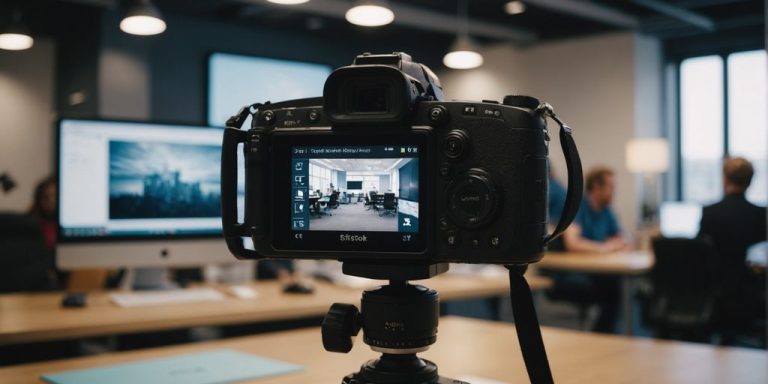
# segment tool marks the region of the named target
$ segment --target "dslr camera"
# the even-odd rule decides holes
[[[346,262],[406,265],[458,262],[462,263],[529,264],[542,258],[547,236],[548,142],[546,111],[536,99],[525,96],[506,96],[503,101],[445,101],[438,77],[426,66],[412,61],[405,53],[375,55],[366,53],[356,57],[352,65],[336,69],[325,82],[323,97],[259,104],[244,108],[227,123],[222,148],[222,210],[224,235],[230,251],[239,258],[334,259]],[[244,186],[237,186],[237,150],[242,145],[246,172]],[[237,200],[244,202],[244,222],[237,221]],[[238,129],[248,115],[254,116],[249,131]],[[243,237],[252,238],[255,251],[243,248]]]
[[[546,383],[552,380],[529,289],[523,275],[526,265],[540,260],[548,242],[562,232],[573,219],[581,197],[581,166],[570,129],[556,117],[549,105],[527,96],[506,96],[503,101],[445,101],[439,80],[430,69],[402,53],[380,55],[364,54],[356,57],[352,65],[335,70],[325,82],[323,97],[250,105],[228,120],[222,147],[222,219],[225,238],[230,251],[239,258],[330,259],[342,260],[344,274],[391,281],[386,285],[363,292],[360,309],[350,304],[333,304],[323,321],[321,332],[326,351],[350,352],[353,338],[362,328],[366,345],[383,354],[342,379],[342,384],[467,384],[438,375],[437,364],[416,357],[436,341],[439,307],[438,292],[406,281],[430,278],[447,270],[449,262],[504,264],[510,269],[511,298],[524,358],[532,383]],[[560,138],[569,173],[568,190],[563,214],[553,233],[547,236],[548,144],[547,116],[560,124]],[[242,146],[245,165],[245,183],[238,184],[238,150]],[[244,204],[244,219],[238,221],[238,200]],[[250,130],[240,130],[249,115],[253,117]],[[244,238],[252,239],[253,249],[244,248]]]

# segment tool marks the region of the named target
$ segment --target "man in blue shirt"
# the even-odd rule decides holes
[[[564,232],[564,241],[565,249],[570,252],[586,252],[607,253],[627,249],[631,246],[622,238],[617,218],[610,206],[613,199],[615,188],[614,172],[608,167],[594,167],[586,176],[586,193],[573,224]],[[555,289],[571,292],[582,303],[597,304],[600,312],[592,330],[600,332],[613,332],[619,310],[621,284],[617,276],[593,275],[581,273],[562,273],[555,278]]]

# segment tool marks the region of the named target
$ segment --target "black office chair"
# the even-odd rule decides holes
[[[36,218],[24,214],[0,213],[0,293],[6,293],[32,291],[45,291],[55,289],[53,274],[54,261],[53,252],[48,249],[45,243],[40,225]]]
[[[708,341],[713,331],[721,279],[718,275],[718,260],[714,247],[707,239],[656,238],[651,241],[656,260],[650,275],[652,290],[646,308],[649,323],[658,337],[697,341]]]
[[[332,192],[330,196],[327,206],[329,208],[333,209],[337,209],[339,206],[339,192]]]
[[[397,205],[394,193],[385,193],[383,197],[382,208],[384,209],[378,214],[381,216],[388,215],[392,215],[392,216],[396,215],[397,211]]]

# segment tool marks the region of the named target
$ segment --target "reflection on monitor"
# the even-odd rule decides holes
[[[696,203],[678,202],[664,202],[660,208],[660,227],[662,235],[669,238],[694,238],[698,235],[702,212],[702,206]]]
[[[276,102],[288,100],[322,96],[325,81],[331,72],[331,66],[320,64],[219,53],[214,53],[209,57],[208,100],[208,124],[215,126],[223,126],[228,118],[245,105],[258,102],[262,103],[267,101]],[[245,126],[250,126],[247,120]]]
[[[340,146],[336,147],[295,147],[292,151],[292,182],[293,192],[291,202],[292,217],[291,230],[296,231],[398,232],[405,233],[416,233],[419,229],[419,201],[418,182],[419,162],[417,146]],[[339,199],[342,193],[347,199]]]
[[[194,264],[214,258],[220,261],[227,255],[221,238],[220,197],[220,163],[222,130],[201,127],[91,120],[61,120],[59,128],[59,248],[59,261],[71,266],[146,265],[177,263]],[[99,260],[85,260],[86,254]],[[119,255],[125,259],[109,258]]]

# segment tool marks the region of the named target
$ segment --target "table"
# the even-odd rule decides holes
[[[678,384],[729,383],[768,383],[768,356],[765,351],[718,347],[708,345],[597,334],[544,327],[542,331],[555,381],[560,384],[579,383],[674,383]],[[225,348],[299,364],[306,369],[302,372],[255,381],[259,384],[339,383],[342,376],[357,370],[364,361],[377,356],[358,338],[350,354],[325,353],[321,345],[320,329],[316,328],[302,329],[233,339],[118,353],[0,368],[0,382],[7,384],[38,382],[38,375],[66,370],[98,367],[106,365]],[[444,316],[440,321],[438,342],[422,356],[436,362],[442,375],[458,378],[470,375],[510,383],[529,383],[517,341],[514,327],[509,324]]]
[[[548,252],[540,262],[535,264],[538,268],[550,270],[580,272],[595,274],[604,274],[617,275],[621,277],[624,324],[624,334],[632,334],[633,326],[632,295],[634,284],[634,278],[648,273],[654,265],[654,257],[650,251],[626,251],[606,254],[583,252]]]
[[[258,291],[257,299],[239,299],[232,297],[222,301],[181,304],[153,307],[120,308],[109,301],[108,292],[89,294],[87,308],[64,308],[60,306],[62,293],[0,295],[0,345],[16,344],[28,342],[71,339],[86,337],[176,329],[200,326],[237,324],[297,319],[323,316],[333,302],[338,302],[359,304],[362,289],[342,287],[322,282],[315,282],[315,293],[310,295],[282,294],[282,286],[276,282],[256,282],[253,287]],[[508,280],[501,278],[479,278],[460,276],[443,275],[420,283],[438,291],[442,300],[453,300],[494,297],[507,294],[509,290]],[[533,289],[550,287],[549,279],[532,276],[529,281]]]

